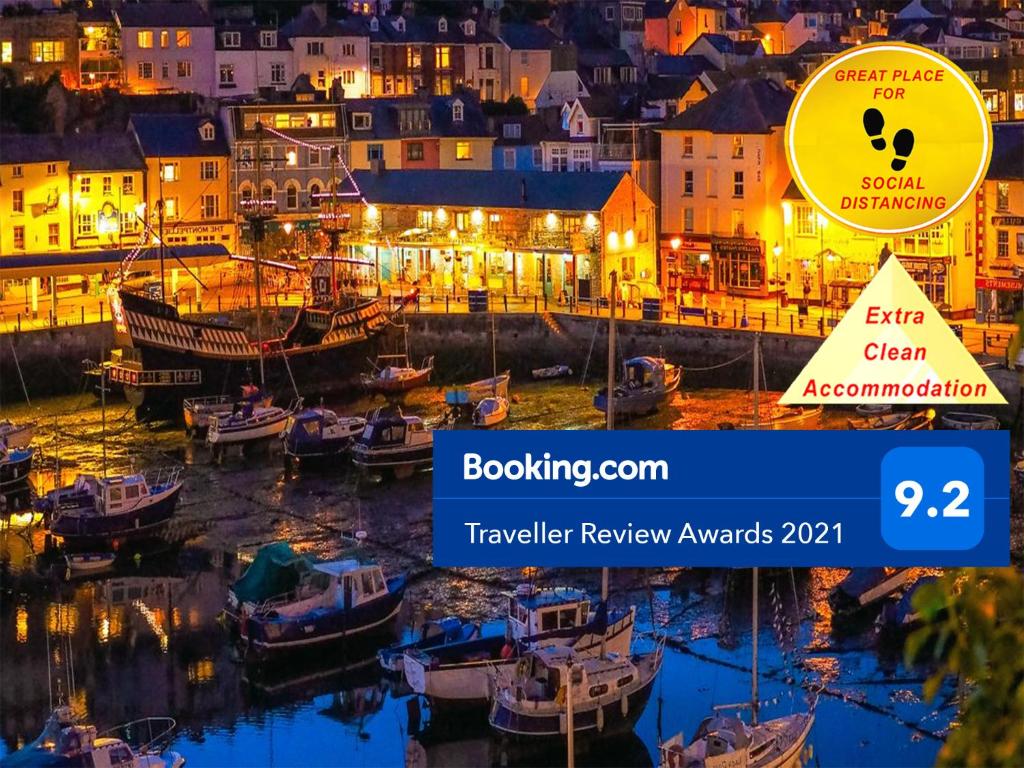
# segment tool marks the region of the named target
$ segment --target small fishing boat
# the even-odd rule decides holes
[[[528,652],[511,667],[496,672],[494,678],[495,691],[489,717],[490,725],[498,731],[525,739],[562,739],[570,726],[576,736],[597,736],[630,730],[644,710],[662,663],[664,645],[660,643],[653,652],[631,656],[611,653],[596,657],[583,657],[571,648],[562,646],[545,647]],[[567,700],[572,697],[572,725],[567,724]]]
[[[238,409],[237,404],[240,399],[229,395],[213,395],[209,396],[188,398],[183,401],[183,415],[186,433],[190,437],[205,437],[212,419],[225,416],[229,416]],[[256,401],[263,407],[269,407],[272,402],[272,398],[268,396],[262,396]],[[243,395],[242,399],[246,399],[246,387],[243,387]]]
[[[172,718],[147,718],[122,725],[100,734],[94,726],[79,724],[75,720],[70,707],[61,705],[51,714],[38,738],[21,749],[7,756],[2,762],[4,768],[53,768],[57,766],[88,766],[116,768],[181,768],[185,763],[184,757],[178,753],[162,748],[169,742],[176,724]],[[140,744],[132,744],[116,735],[117,733],[132,734],[145,734],[146,741]]]
[[[892,638],[902,635],[919,625],[921,617],[913,606],[914,595],[920,588],[937,580],[937,576],[925,576],[906,589],[900,599],[883,604],[875,625],[879,634]]]
[[[9,420],[0,420],[0,446],[5,446],[9,448],[21,449],[29,447],[34,436],[35,423],[31,422],[21,423],[14,423]]]
[[[659,768],[786,768],[800,764],[798,758],[803,749],[814,721],[814,712],[800,712],[751,726],[734,716],[716,714],[702,721],[694,738],[688,746],[684,746],[683,735],[678,734],[660,746]]]
[[[433,432],[426,428],[421,417],[403,415],[399,408],[378,408],[367,420],[364,430],[352,443],[350,450],[353,463],[362,470],[373,471],[392,471],[398,476],[409,475],[417,469],[431,466],[433,459]]]
[[[405,652],[403,662],[405,677],[412,690],[439,704],[481,704],[490,698],[491,685],[488,670],[514,665],[521,654],[530,649],[552,645],[572,646],[581,656],[598,655],[603,644],[607,651],[628,655],[631,644],[636,609],[609,611],[603,601],[592,611],[590,597],[581,590],[571,588],[535,589],[530,585],[522,585],[512,594],[508,595],[508,610],[504,632],[483,636],[478,639],[429,648],[413,648]]]
[[[53,490],[39,500],[38,506],[49,518],[49,530],[51,534],[62,537],[67,548],[77,551],[87,551],[101,545],[109,546],[112,542],[145,539],[157,536],[174,515],[182,486],[181,467],[171,467],[147,473],[101,477],[86,474],[78,475],[73,485]]]
[[[879,416],[891,413],[893,408],[892,404],[862,404],[857,406],[855,410],[858,415],[864,417]]]
[[[82,575],[106,570],[112,567],[116,558],[116,554],[112,552],[97,552],[93,553],[68,554],[64,556],[68,571],[72,575]]]
[[[931,429],[934,413],[930,408],[919,412],[899,411],[876,416],[848,420],[848,428],[854,430],[905,430],[914,431]]]
[[[778,430],[799,428],[805,426],[807,422],[820,418],[823,411],[823,406],[781,405],[777,404],[769,409],[768,413],[761,415],[756,426],[752,420],[742,422],[736,425],[736,429],[747,430]]]
[[[207,444],[217,455],[227,446],[243,446],[278,436],[284,429],[293,409],[286,409],[276,406],[263,406],[252,400],[241,403],[236,403],[231,414],[210,417],[206,439]]]
[[[455,616],[449,616],[444,618],[427,621],[422,624],[415,640],[408,642],[395,644],[379,651],[377,655],[381,667],[390,672],[402,673],[404,667],[403,660],[406,652],[413,650],[424,650],[455,643],[477,640],[481,635],[481,626],[479,622],[469,622]]]
[[[28,485],[35,449],[31,448],[14,448],[5,446],[0,442],[0,495],[15,494],[24,490]]]
[[[238,580],[229,588],[225,616],[232,621],[238,621],[243,612],[253,614],[257,607],[273,599],[286,598],[291,603],[316,590],[307,586],[317,559],[305,554],[296,553],[287,542],[280,541],[261,546],[252,561]]]
[[[969,412],[949,412],[942,415],[940,424],[946,429],[966,431],[987,430],[997,430],[1001,428],[998,418],[992,415]]]
[[[843,619],[855,616],[905,587],[914,576],[914,570],[906,568],[897,569],[887,568],[863,568],[852,570],[831,592],[828,599],[835,618]]]
[[[494,426],[504,421],[509,416],[509,402],[506,398],[493,396],[485,398],[479,402],[473,410],[472,421],[474,426],[484,428]]]
[[[445,390],[445,401],[447,405],[457,407],[474,406],[485,398],[495,396],[508,398],[508,390],[510,379],[510,371],[506,371],[501,374],[484,379],[459,387],[455,387]]]
[[[286,462],[296,461],[305,463],[334,457],[342,455],[352,442],[363,430],[366,424],[366,419],[362,417],[339,417],[334,411],[321,407],[303,409],[290,415],[281,434]]]
[[[678,387],[683,370],[659,357],[642,356],[627,360],[624,365],[624,374],[622,383],[614,387],[613,398],[614,414],[617,419],[624,419],[654,413],[664,398]],[[596,394],[593,401],[596,409],[607,413],[607,386]]]
[[[429,381],[433,368],[433,356],[426,356],[418,368],[412,366],[407,354],[378,355],[373,372],[361,374],[362,385],[370,392],[388,395],[403,393],[426,385]]]
[[[352,557],[336,561],[315,563],[304,585],[304,594],[273,597],[255,606],[252,612],[243,611],[241,635],[254,653],[261,655],[291,649],[304,648],[368,632],[382,627],[395,618],[402,604],[406,582],[404,575],[386,579],[379,565]]]
[[[555,366],[533,369],[530,373],[535,380],[542,380],[560,378],[570,376],[574,373],[568,365],[555,365]]]

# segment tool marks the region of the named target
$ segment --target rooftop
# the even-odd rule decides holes
[[[133,114],[130,118],[130,125],[134,130],[146,157],[230,156],[230,151],[219,118],[202,115],[184,114]],[[201,128],[208,123],[214,127],[214,136],[212,140],[205,140],[201,134]]]
[[[191,27],[213,27],[213,20],[200,5],[194,2],[147,2],[122,5],[114,12],[122,27],[158,27],[162,26]]]
[[[775,127],[784,125],[795,94],[775,81],[766,79],[737,79],[686,110],[664,124],[659,130],[702,131],[724,134],[751,134],[768,133]]]

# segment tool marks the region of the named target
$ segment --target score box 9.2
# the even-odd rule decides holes
[[[985,497],[984,464],[980,455],[971,448],[949,446],[945,447],[897,447],[885,454],[881,466],[881,532],[883,540],[891,547],[898,550],[968,550],[981,543],[985,528]]]

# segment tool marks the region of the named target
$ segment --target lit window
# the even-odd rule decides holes
[[[63,41],[55,40],[42,40],[31,42],[31,57],[34,62],[60,62],[64,61],[65,53],[65,45]]]
[[[446,46],[439,46],[435,48],[435,69],[450,69],[450,47]]]
[[[48,245],[51,247],[58,247],[60,244],[60,225],[57,223],[50,223],[48,226]]]
[[[234,66],[231,64],[225,64],[221,63],[219,67],[219,81],[221,86],[233,86],[235,82],[234,73]]]
[[[165,49],[169,47],[169,34],[168,30],[162,30],[160,33],[160,48]]]
[[[173,219],[177,218],[177,210],[178,206],[176,197],[171,197],[169,198],[164,198],[164,215],[166,219]]]
[[[134,194],[134,177],[129,175],[122,176],[122,194],[129,195]]]
[[[152,62],[138,62],[138,75],[139,79],[144,80],[153,79],[153,66]]]
[[[153,30],[140,30],[137,34],[137,44],[140,49],[151,49],[153,46]]]
[[[180,29],[176,31],[176,44],[177,48],[191,48],[191,31],[187,29]]]
[[[176,161],[171,163],[164,163],[161,167],[161,177],[163,181],[168,182],[179,181],[180,166]]]
[[[86,176],[80,178],[80,191],[82,195],[86,195],[90,194],[91,190],[91,177]]]
[[[694,140],[692,136],[683,136],[683,145],[682,156],[685,158],[693,157],[694,147]]]
[[[25,227],[21,225],[13,226],[13,246],[15,249],[22,250],[25,248]]]
[[[472,148],[470,142],[456,142],[456,160],[472,160]]]
[[[17,189],[12,191],[12,213],[24,213],[24,190]]]
[[[0,44],[0,63],[11,63],[13,60],[13,54],[12,41],[2,41]]]

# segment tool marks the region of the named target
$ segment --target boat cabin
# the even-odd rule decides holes
[[[637,670],[630,660],[611,652],[604,658],[582,658],[570,648],[565,646],[549,646],[531,652],[522,658],[517,669],[525,698],[534,701],[549,701],[558,700],[559,692],[569,678],[569,662],[572,661],[574,698],[581,705],[587,700],[599,699],[628,686],[636,680]]]
[[[628,389],[655,388],[664,386],[666,381],[665,371],[666,367],[662,359],[646,356],[642,356],[627,360],[624,365],[624,374],[623,385]]]
[[[378,564],[361,562],[355,559],[347,559],[338,561],[319,563],[313,566],[311,581],[314,586],[323,586],[325,593],[333,594],[338,604],[346,610],[354,608],[384,596],[388,591],[387,583]]]
[[[406,416],[399,413],[395,414],[391,413],[387,414],[379,413],[368,421],[358,442],[371,447],[387,447],[405,445],[413,445],[429,442],[430,436],[423,423],[422,419],[416,416]]]
[[[113,514],[131,510],[150,495],[150,490],[143,474],[100,478],[90,475],[80,475],[76,478],[73,488],[73,495],[88,495],[96,500],[97,511]]]
[[[511,627],[513,637],[519,639],[557,630],[565,630],[585,625],[590,620],[590,599],[584,591],[572,588],[534,589],[529,585],[522,585],[515,593],[508,596],[508,622]]]

